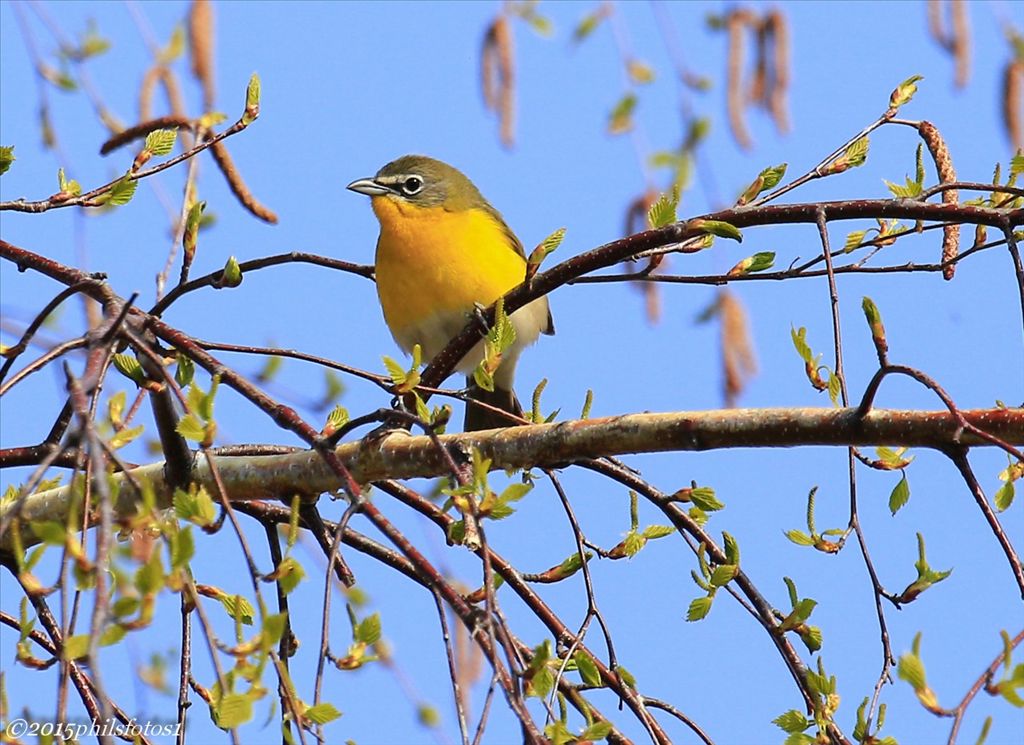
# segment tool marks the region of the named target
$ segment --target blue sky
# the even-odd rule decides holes
[[[563,225],[567,236],[552,262],[620,237],[625,207],[646,185],[636,154],[675,147],[681,137],[678,89],[650,4],[618,5],[632,48],[658,75],[639,91],[637,140],[606,135],[607,114],[625,87],[615,40],[607,23],[577,48],[568,38],[592,3],[540,4],[555,33],[546,39],[515,23],[517,144],[510,152],[499,145],[496,122],[481,106],[478,71],[481,36],[501,6],[496,3],[236,3],[217,4],[217,108],[236,116],[251,72],[262,78],[262,116],[227,145],[252,191],[281,216],[277,227],[256,222],[238,205],[209,160],[200,161],[200,193],[218,222],[202,235],[193,275],[219,269],[231,254],[242,260],[296,249],[370,263],[378,229],[366,200],[343,186],[408,151],[429,154],[458,166],[472,178],[529,248]],[[714,81],[708,93],[687,92],[689,106],[713,121],[702,155],[703,176],[682,196],[681,215],[725,207],[764,167],[787,161],[792,176],[803,172],[885,110],[891,88],[914,73],[926,76],[904,117],[932,120],[946,137],[961,179],[983,181],[1012,153],[998,119],[999,72],[1009,53],[1001,21],[1024,21],[1013,3],[971,4],[972,78],[966,91],[952,88],[952,63],[926,35],[924,3],[785,3],[793,42],[790,134],[782,137],[759,111],[749,114],[755,148],[740,151],[724,125],[724,33],[708,30],[704,20],[720,3],[668,5],[688,68]],[[782,531],[803,526],[806,493],[817,484],[819,526],[846,523],[845,453],[835,448],[766,451],[741,450],[634,457],[628,462],[666,492],[695,481],[712,486],[728,507],[710,525],[738,537],[746,569],[777,607],[787,603],[783,575],[819,602],[811,621],[823,628],[825,666],[839,678],[842,726],[850,734],[856,707],[873,686],[882,662],[869,582],[854,546],[831,558],[791,545]],[[631,561],[593,563],[597,597],[613,631],[618,655],[645,693],[677,703],[720,743],[781,742],[771,718],[799,704],[798,694],[764,633],[724,595],[704,623],[685,624],[686,605],[700,593],[688,577],[694,558],[678,537],[654,542]],[[914,578],[915,532],[923,532],[933,568],[955,568],[952,577],[900,612],[886,608],[894,653],[902,654],[920,630],[929,680],[944,705],[953,706],[1000,649],[998,630],[1019,631],[1020,601],[1007,565],[955,470],[941,455],[921,451],[908,471],[912,500],[894,519],[886,506],[894,475],[860,471],[861,516],[883,583],[897,593]],[[714,297],[713,289],[682,285],[661,287],[662,320],[650,325],[634,287],[603,284],[563,287],[550,298],[559,334],[523,354],[517,377],[521,398],[545,377],[544,409],[577,415],[588,387],[596,392],[592,415],[720,407],[717,329],[693,321]],[[861,296],[870,294],[885,317],[893,359],[928,371],[964,408],[1024,400],[1024,346],[1011,266],[1004,251],[993,249],[963,263],[950,284],[931,274],[839,277],[848,382],[856,399],[874,371],[875,358],[860,310]],[[291,347],[382,372],[381,355],[398,356],[368,281],[301,265],[254,272],[236,289],[191,294],[166,313],[165,320],[204,339]],[[431,596],[351,551],[349,559],[381,620],[396,665],[327,675],[325,694],[345,715],[328,730],[332,742],[350,738],[360,743],[449,742],[458,738]],[[89,189],[128,168],[132,153],[97,156],[105,134],[84,96],[48,90],[64,160],[39,147],[36,86],[10,1],[0,3],[0,142],[15,145],[18,159],[0,183],[1,198],[43,198],[54,192],[58,165]],[[41,216],[2,213],[6,241],[105,273],[121,295],[138,289],[147,305],[170,244],[164,199],[178,203],[184,171],[180,168],[142,185],[132,203],[99,220],[63,209]],[[790,340],[791,326],[805,326],[815,352],[831,350],[828,288],[822,279],[737,285],[754,333],[760,370],[740,402],[746,406],[828,406],[807,384]],[[43,6],[67,36],[77,36],[92,18],[114,47],[86,66],[106,105],[127,123],[136,119],[138,84],[151,58],[128,5],[117,3],[48,3]],[[488,528],[490,544],[527,572],[552,567],[573,550],[572,534],[552,490],[539,486],[513,517]],[[154,652],[177,652],[177,599],[163,594],[154,627],[102,656],[110,692],[130,713],[173,719],[175,701],[132,681],[134,666]],[[916,134],[893,126],[873,135],[867,166],[789,194],[793,201],[888,197],[884,184],[913,173]],[[710,252],[670,259],[671,272],[720,273],[755,251],[776,250],[780,267],[820,251],[812,227],[748,230],[742,245],[720,240]],[[567,472],[566,484],[588,539],[608,549],[630,528],[627,492],[588,475]],[[4,396],[0,435],[4,447],[40,441],[60,404],[57,376],[44,371]],[[311,701],[324,577],[314,548],[298,551],[311,576],[292,599],[302,648],[292,670],[302,696]],[[906,683],[886,687],[887,732],[906,744],[945,740],[950,723],[923,712]],[[461,549],[450,549],[432,528],[379,495],[376,502],[439,565],[470,587],[480,583],[479,568]],[[52,711],[55,679],[12,664],[15,635],[3,628],[0,649],[12,710]],[[6,323],[23,324],[57,291],[52,282],[0,264],[0,306]],[[296,442],[226,389],[217,401],[223,442]],[[194,570],[199,581],[245,592],[243,559],[227,534],[202,542]],[[970,708],[961,736],[972,743],[986,714],[996,717],[988,743],[1010,743],[1024,726],[1020,711],[981,695]],[[323,372],[288,362],[268,391],[292,405],[320,397]],[[133,5],[158,44],[164,44],[188,6],[170,2]],[[580,578],[541,591],[571,627],[583,620],[585,598]],[[937,261],[939,244],[928,236],[899,242],[876,259],[890,264]],[[906,381],[891,380],[878,398],[879,406],[940,408],[933,396]],[[343,403],[355,414],[388,404],[377,388],[347,379]],[[509,595],[503,605],[526,642],[540,644],[544,632]],[[971,460],[990,496],[1006,458],[980,451]],[[515,723],[496,705],[486,743],[516,742]],[[242,734],[246,743],[275,742],[265,706]],[[80,326],[80,308],[71,302],[47,338],[71,338]],[[199,705],[190,717],[195,742],[220,741]],[[440,730],[419,727],[414,709],[420,700],[439,708]],[[6,574],[0,578],[0,607],[16,615],[20,595]],[[24,5],[39,50],[52,54],[54,37]],[[1018,547],[1024,534],[1019,503],[1001,518]],[[332,647],[342,651],[349,639],[336,597]],[[644,736],[600,694],[595,702],[640,741]],[[223,356],[253,376],[261,361]],[[834,243],[867,223],[832,226]],[[692,742],[690,733],[663,719],[676,742]],[[655,511],[641,507],[641,525],[666,521]],[[197,655],[197,677],[212,681],[205,656]],[[189,81],[186,95],[197,112],[199,93]],[[323,514],[336,518],[342,506],[324,502]],[[40,576],[54,578],[57,565],[44,561]],[[26,477],[8,470],[0,486]],[[324,416],[299,407],[315,425]],[[484,688],[472,695],[477,714]]]

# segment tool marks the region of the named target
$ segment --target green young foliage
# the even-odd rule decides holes
[[[175,379],[179,386],[186,387],[193,381],[194,377],[195,367],[194,363],[190,358],[179,352],[177,355],[176,364]]]
[[[944,571],[934,571],[929,565],[926,558],[924,540],[922,533],[917,533],[918,553],[918,560],[914,563],[918,574],[917,578],[898,596],[898,603],[908,603],[913,601],[923,592],[935,584],[944,580],[952,573],[952,569]]]
[[[788,734],[800,733],[813,726],[814,722],[805,717],[804,714],[796,710],[789,710],[772,720],[771,722]]]
[[[494,391],[493,375],[501,363],[504,353],[514,344],[516,337],[515,328],[505,311],[503,298],[498,299],[495,310],[495,320],[484,340],[484,358],[474,371],[474,380],[477,385],[487,391]]]
[[[739,229],[729,223],[722,221],[701,219],[700,218],[689,221],[686,228],[702,231],[706,234],[742,242],[742,234]]]
[[[805,364],[805,372],[812,387],[819,391],[828,390],[830,385],[822,379],[820,372],[823,368],[831,373],[828,368],[820,364],[822,355],[815,356],[806,341],[806,328],[802,327],[798,329],[791,327],[791,337],[796,351]]]
[[[140,363],[133,355],[125,353],[112,355],[112,362],[115,368],[123,375],[136,383],[137,386],[142,386],[145,382],[145,375]]]
[[[864,296],[862,300],[862,308],[870,330],[875,348],[880,361],[884,360],[888,350],[886,331],[879,310],[874,302],[870,297]]]
[[[909,483],[904,473],[900,480],[893,489],[890,495],[888,504],[891,514],[894,515],[909,501],[910,495]]]
[[[822,169],[822,175],[830,175],[840,173],[853,168],[861,166],[866,160],[869,148],[869,140],[867,136],[864,136],[851,143],[844,151],[844,152]]]
[[[196,252],[199,227],[203,212],[206,207],[206,201],[199,201],[191,205],[186,216],[185,225],[182,240],[186,263],[191,264]]]
[[[556,250],[563,240],[567,229],[563,227],[556,230],[547,237],[539,244],[532,251],[527,262],[526,278],[528,280],[534,276],[545,259],[549,255]]]
[[[223,697],[218,703],[214,704],[211,708],[215,724],[222,729],[234,729],[251,720],[253,716],[252,700],[251,696],[243,694],[230,694]]]
[[[184,52],[185,46],[185,35],[184,28],[179,24],[173,30],[167,46],[160,50],[157,56],[158,63],[164,65],[168,65],[176,60]]]
[[[747,205],[755,199],[759,194],[772,188],[778,184],[785,174],[788,165],[784,163],[777,166],[765,168],[751,184],[745,189],[737,200],[736,205],[741,206]]]
[[[304,716],[305,718],[314,724],[319,725],[326,724],[341,717],[341,712],[332,704],[328,702],[323,702],[317,705],[305,707]]]
[[[917,82],[924,79],[922,75],[915,75],[901,82],[891,93],[889,104],[890,110],[894,116],[899,108],[909,102],[913,97],[917,90]]]
[[[917,148],[915,162],[915,178],[913,181],[908,175],[905,179],[905,185],[902,186],[883,179],[893,196],[899,199],[904,199],[917,197],[923,190],[924,173],[923,162],[923,145],[919,144]]]
[[[139,183],[127,174],[112,184],[108,192],[97,197],[96,201],[100,203],[115,206],[122,206],[130,201],[133,197]]]
[[[597,665],[591,656],[586,652],[582,650],[578,650],[573,657],[577,669],[584,684],[590,686],[599,687],[604,685]]]
[[[933,690],[927,684],[925,669],[919,653],[920,648],[921,632],[917,632],[912,645],[912,651],[901,656],[898,663],[897,670],[898,677],[911,685],[920,703],[929,711],[939,715],[943,711]]]
[[[421,363],[422,352],[419,344],[413,347],[412,362],[410,368],[406,369],[395,360],[387,356],[381,357],[389,376],[395,384],[395,392],[400,395],[411,392],[420,382],[421,378],[419,370]]]
[[[0,146],[0,176],[7,172],[16,159],[14,155],[14,146]]]
[[[259,116],[261,89],[260,79],[257,74],[253,73],[247,86],[246,95],[245,110],[241,118],[241,122],[243,126],[247,126],[253,122]]]
[[[648,222],[652,229],[660,228],[673,223],[677,222],[677,212],[680,196],[679,186],[677,182],[670,192],[661,194],[648,211]]]
[[[848,234],[844,246],[844,253],[849,253],[861,246],[869,230],[865,229],[866,230],[854,231]]]
[[[637,102],[637,98],[634,93],[630,92],[622,96],[613,108],[609,115],[607,129],[609,134],[613,135],[617,135],[625,133],[631,130],[634,126],[633,115]]]
[[[68,180],[65,175],[63,168],[58,168],[58,186],[59,188],[58,195],[65,199],[71,197],[78,196],[81,192],[81,185],[75,180]]]
[[[213,524],[216,517],[216,511],[211,497],[204,488],[191,483],[187,492],[179,488],[175,490],[173,498],[173,505],[177,519],[188,521],[202,528]]]
[[[731,277],[750,274],[770,269],[774,264],[775,256],[775,252],[759,252],[740,261],[727,272],[727,276]]]
[[[887,447],[881,446],[876,448],[876,455],[878,460],[872,463],[872,466],[880,470],[901,470],[905,468],[913,462],[914,456],[904,457],[909,448],[903,447],[895,449]]]
[[[225,265],[222,271],[220,285],[221,287],[234,288],[241,284],[243,277],[239,264],[235,256],[230,256]]]
[[[177,128],[170,129],[158,129],[148,134],[145,140],[145,149],[153,156],[161,157],[167,155],[173,150],[177,136]]]
[[[598,5],[596,9],[584,16],[574,29],[572,37],[572,41],[578,44],[584,40],[593,33],[600,24],[609,14],[609,8],[603,3]]]
[[[689,623],[701,620],[707,616],[711,609],[714,595],[713,594],[693,599],[688,607],[686,619]]]
[[[645,85],[654,81],[655,77],[655,71],[649,64],[641,60],[633,58],[627,61],[626,65],[627,73],[630,79],[634,84],[641,85]]]

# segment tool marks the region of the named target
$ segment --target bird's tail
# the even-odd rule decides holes
[[[464,424],[464,432],[475,431],[505,427],[512,425],[512,421],[489,409],[474,404],[475,400],[517,415],[522,415],[522,409],[513,391],[500,387],[496,385],[494,391],[488,391],[476,385],[472,377],[467,377],[467,384],[470,398],[467,402],[466,414]]]

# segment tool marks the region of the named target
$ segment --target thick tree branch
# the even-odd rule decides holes
[[[492,463],[491,469],[555,467],[581,459],[644,452],[695,451],[741,447],[788,447],[813,445],[862,446],[894,444],[941,449],[963,446],[991,446],[990,442],[963,428],[949,411],[911,411],[876,409],[861,417],[856,409],[785,409],[781,408],[635,414],[442,436],[440,444],[466,452],[476,446]],[[315,450],[282,455],[217,458],[220,475],[231,500],[273,499],[298,493],[313,496],[341,487],[339,476]],[[380,445],[367,445],[360,441],[339,445],[334,454],[359,484],[388,479],[431,478],[450,473],[450,464],[431,437],[395,433]],[[132,484],[150,481],[162,505],[170,505],[172,490],[164,479],[164,465],[161,461],[111,476],[119,485],[115,514],[121,518],[134,514],[138,495]],[[966,422],[1012,445],[1024,444],[1024,409],[996,409],[960,411]],[[66,519],[70,493],[67,486],[28,495],[20,510],[22,521]],[[216,487],[206,458],[198,454],[191,478],[214,492]],[[0,506],[0,523],[10,520],[16,504]],[[0,551],[11,550],[9,531],[0,540]],[[29,531],[23,531],[26,547],[35,541]]]

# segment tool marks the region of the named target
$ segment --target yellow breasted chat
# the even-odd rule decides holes
[[[369,196],[380,227],[375,259],[376,286],[385,321],[398,345],[408,354],[419,343],[425,359],[432,359],[463,329],[478,306],[488,306],[525,279],[526,259],[523,246],[499,213],[461,171],[439,160],[419,155],[406,155],[383,166],[374,177],[355,180],[346,188]],[[465,431],[505,427],[511,422],[494,412],[473,404],[477,400],[515,414],[522,413],[512,388],[515,368],[520,352],[543,334],[555,333],[548,302],[544,296],[515,311],[510,317],[517,339],[504,354],[494,376],[495,389],[492,393],[476,386],[470,374],[484,357],[483,342],[477,344],[461,361],[457,369],[467,376],[471,400],[466,406]]]

